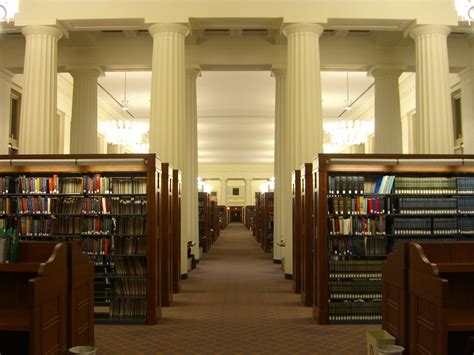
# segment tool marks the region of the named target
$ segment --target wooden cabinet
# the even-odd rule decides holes
[[[302,241],[301,228],[302,224],[301,215],[301,171],[297,170],[292,173],[292,232],[293,254],[293,275],[292,279],[293,291],[297,294],[301,294],[302,266]]]
[[[273,242],[274,220],[274,192],[268,192],[260,195],[260,202],[259,206],[260,210],[259,219],[261,234],[260,241],[262,250],[266,252],[271,252],[273,249]]]
[[[203,248],[203,252],[207,252],[210,247],[210,241],[211,237],[209,233],[210,229],[209,220],[209,197],[208,193],[203,192],[199,192],[198,196],[199,218],[199,245]]]
[[[181,289],[181,252],[182,248],[181,241],[181,189],[182,183],[181,172],[177,169],[173,170],[172,206],[172,287],[173,293],[179,293]]]

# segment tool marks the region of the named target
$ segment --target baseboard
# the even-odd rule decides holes
[[[188,279],[188,275],[186,272],[185,274],[181,274],[181,280],[185,280]]]
[[[281,264],[281,260],[279,259],[273,259],[273,263],[276,264]]]
[[[293,275],[291,274],[289,274],[285,273],[284,275],[285,279],[290,280],[292,280],[293,279]]]

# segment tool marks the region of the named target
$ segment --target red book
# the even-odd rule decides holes
[[[376,200],[376,208],[375,206],[376,213],[380,213],[381,212],[380,205],[380,200],[378,197]]]
[[[371,214],[372,212],[373,214],[373,199],[368,199],[368,208],[367,206],[368,210],[367,213]]]

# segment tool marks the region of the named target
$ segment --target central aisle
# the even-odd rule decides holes
[[[135,353],[199,353],[203,354],[222,353],[253,353],[270,354],[281,353],[289,354],[302,353],[325,354],[366,354],[365,333],[367,329],[376,329],[378,326],[318,326],[312,318],[312,309],[303,307],[299,302],[299,296],[291,293],[291,281],[285,280],[279,265],[272,263],[271,254],[263,252],[249,231],[240,224],[231,224],[223,232],[209,253],[204,255],[197,269],[191,272],[188,280],[182,281],[183,291],[174,297],[174,307],[163,308],[163,317],[156,326],[96,326],[96,345],[100,354]]]

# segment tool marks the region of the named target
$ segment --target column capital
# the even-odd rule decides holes
[[[414,27],[410,32],[410,36],[414,39],[418,38],[422,36],[431,35],[435,35],[437,34],[447,36],[449,35],[451,31],[450,27],[443,25],[422,25],[420,26]]]
[[[34,26],[29,26],[22,28],[21,33],[26,37],[28,37],[32,35],[47,35],[55,37],[58,41],[63,35],[63,32],[59,29],[53,26],[36,25]]]
[[[374,78],[374,79],[385,78],[396,78],[398,79],[402,73],[406,70],[406,67],[402,66],[390,65],[375,65],[368,68],[368,74]]]
[[[102,66],[96,65],[74,65],[72,66],[67,66],[66,69],[74,78],[79,77],[86,77],[97,78],[104,75],[104,70]]]
[[[313,23],[296,23],[294,24],[287,24],[283,26],[283,30],[282,31],[284,35],[288,37],[289,36],[298,33],[308,33],[313,34],[318,36],[318,37],[323,33],[324,29],[321,25]]]
[[[186,25],[175,23],[158,23],[150,26],[148,30],[151,35],[154,36],[155,34],[162,33],[177,33],[182,34],[185,38],[189,33],[189,27]]]
[[[272,66],[271,73],[273,77],[278,78],[284,75],[286,75],[286,67],[282,66],[274,66],[273,68]]]
[[[201,76],[201,67],[198,65],[189,65],[187,66],[186,67],[186,75],[189,76],[193,76],[196,78]]]

